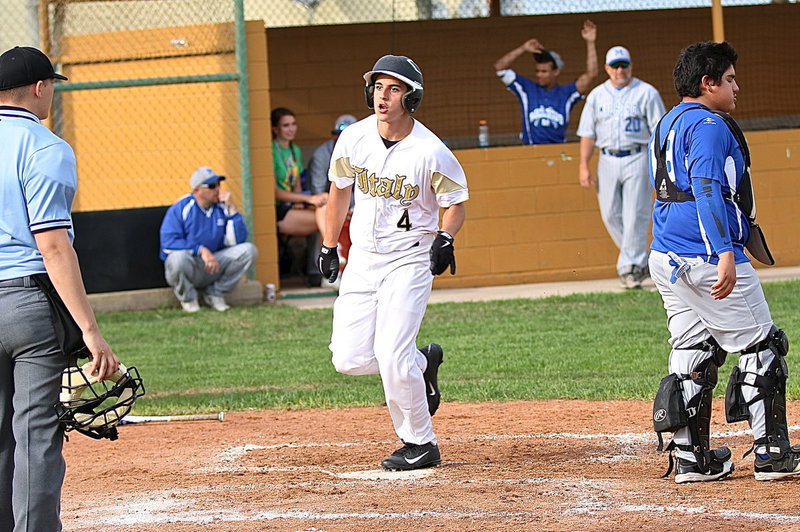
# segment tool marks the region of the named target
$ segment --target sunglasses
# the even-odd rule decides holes
[[[219,186],[219,182],[215,182],[213,183],[201,185],[202,188],[215,189]]]
[[[624,68],[628,68],[630,65],[630,63],[625,61],[619,61],[613,63],[609,65],[612,69]]]

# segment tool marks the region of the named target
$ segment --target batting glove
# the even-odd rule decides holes
[[[430,269],[433,275],[441,275],[449,265],[451,275],[455,275],[456,267],[454,252],[454,238],[448,233],[444,231],[439,231],[430,249]]]
[[[337,247],[329,247],[322,244],[318,257],[317,263],[320,273],[332,283],[335,281],[339,273],[339,258],[338,256]]]

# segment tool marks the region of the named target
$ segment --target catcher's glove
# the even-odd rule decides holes
[[[455,275],[456,267],[454,252],[454,238],[448,233],[444,231],[439,231],[430,249],[430,269],[433,275],[441,275],[449,265],[451,275]]]
[[[337,279],[339,272],[339,259],[337,249],[337,247],[328,247],[323,244],[320,250],[317,263],[320,272],[331,284]]]

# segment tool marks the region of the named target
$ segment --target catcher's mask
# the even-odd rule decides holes
[[[144,385],[136,367],[127,368],[121,364],[116,372],[106,380],[99,382],[96,376],[89,374],[91,361],[81,366],[69,366],[63,371],[61,391],[59,401],[55,406],[58,418],[66,432],[74,430],[95,439],[107,438],[115,441],[118,437],[117,426],[125,415],[129,414],[137,398],[145,394]]]

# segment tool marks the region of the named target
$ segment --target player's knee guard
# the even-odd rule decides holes
[[[742,371],[737,365],[732,370],[726,390],[726,418],[729,423],[750,420],[749,406],[763,400],[765,414],[766,436],[755,441],[754,447],[763,444],[775,445],[781,448],[781,453],[790,447],[788,435],[788,425],[786,415],[786,382],[789,375],[785,360],[789,348],[788,339],[784,331],[774,326],[767,337],[757,344],[743,351],[742,355],[757,354],[770,349],[774,357],[763,375]],[[749,401],[745,400],[742,390],[743,386],[755,387],[759,392]]]
[[[654,428],[658,435],[659,441],[658,449],[670,452],[669,467],[664,476],[669,475],[673,467],[672,450],[677,448],[693,453],[700,469],[706,471],[711,460],[710,449],[710,424],[713,391],[718,381],[718,369],[724,362],[727,354],[712,337],[704,341],[690,347],[686,350],[700,350],[708,352],[708,356],[688,373],[683,374],[673,373],[662,379],[654,406]],[[690,445],[678,445],[673,439],[664,450],[662,432],[674,432],[684,427],[689,427]],[[690,380],[702,388],[686,403],[683,397],[682,382]]]

